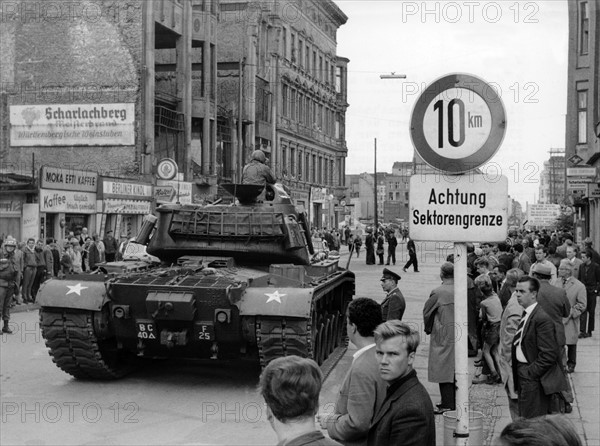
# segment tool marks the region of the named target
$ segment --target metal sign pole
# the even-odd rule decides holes
[[[467,342],[468,338],[467,314],[468,310],[467,293],[467,254],[466,243],[454,243],[454,312],[456,332],[455,335],[455,362],[456,396],[456,425],[455,434],[457,446],[467,446],[469,435],[469,399],[468,346]]]

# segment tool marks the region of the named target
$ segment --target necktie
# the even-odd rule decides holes
[[[524,311],[521,319],[518,326],[517,331],[513,339],[513,345],[516,347],[520,346],[522,334],[525,323],[525,320],[526,312]]]

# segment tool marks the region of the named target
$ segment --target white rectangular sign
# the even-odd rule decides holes
[[[40,201],[39,199],[40,212],[57,213],[70,213],[91,214],[96,213],[96,193],[82,192],[40,189]]]
[[[577,167],[567,168],[567,176],[584,176],[595,177],[597,172],[596,168],[591,166],[589,167]]]
[[[550,226],[556,223],[556,220],[560,214],[560,205],[556,204],[533,204],[528,206],[528,225],[545,226]]]
[[[595,183],[593,184],[588,184],[588,197],[591,198],[596,198],[596,199],[600,198],[600,184]]]
[[[153,198],[152,185],[148,184],[143,184],[123,181],[103,180],[103,194],[106,196],[134,196],[142,198],[145,197],[149,199]]]
[[[135,103],[109,103],[107,104],[56,104],[34,105],[18,105],[10,106],[10,146],[100,146],[133,145],[135,141]]]
[[[136,214],[149,214],[151,210],[151,201],[120,199],[104,199],[104,213],[109,214],[123,214],[127,215]]]
[[[409,221],[411,239],[422,241],[439,241],[462,242],[479,241],[484,242],[505,240],[507,235],[507,209],[508,181],[505,176],[492,178],[482,175],[445,175],[430,174],[412,176],[410,180],[410,212]]]
[[[578,189],[583,190],[587,189],[588,184],[593,182],[593,178],[591,177],[567,177],[567,189],[570,190],[576,190]]]

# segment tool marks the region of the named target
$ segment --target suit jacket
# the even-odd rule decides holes
[[[540,280],[540,288],[537,297],[537,302],[554,322],[556,324],[557,340],[560,346],[564,346],[566,342],[564,327],[563,322],[563,318],[568,317],[570,313],[570,304],[564,289],[551,285],[547,280]]]
[[[556,325],[540,305],[538,304],[529,317],[522,334],[521,347],[527,361],[526,376],[532,380],[540,381],[546,395],[560,392],[568,389],[568,385],[561,366],[562,351],[556,340]],[[520,389],[517,368],[516,350],[513,343],[511,351],[514,384],[517,391]]]
[[[382,406],[376,414],[368,434],[368,446],[390,446],[394,445],[413,446],[435,446],[436,442],[434,413],[431,399],[425,388],[417,378],[416,371],[412,370],[407,376],[405,381],[391,394],[387,396]]]
[[[564,285],[561,278],[550,281],[551,285],[565,289],[567,297],[571,306],[569,316],[563,319],[563,323],[565,332],[566,344],[569,345],[573,345],[577,344],[580,324],[580,316],[585,310],[587,303],[587,294],[584,285],[578,280],[573,277],[569,277]]]
[[[499,297],[503,308],[506,308],[508,302],[511,297],[512,293],[512,292],[509,285],[506,281],[500,289],[498,293],[498,297]]]
[[[380,376],[378,363],[376,359],[375,346],[363,352],[353,363],[342,384],[336,403],[335,412],[327,419],[327,430],[330,437],[341,442],[345,445],[365,445],[367,440],[367,434],[373,418],[375,414],[382,405],[386,395],[387,384]]]
[[[513,267],[521,269],[525,274],[529,273],[532,264],[529,255],[523,252],[513,262]],[[516,260],[516,265],[515,263]]]
[[[590,265],[581,264],[580,266],[578,280],[582,282],[586,288],[589,299],[592,294],[596,295],[600,286],[600,265],[592,261]]]
[[[386,321],[395,319],[402,320],[403,315],[406,307],[406,303],[404,298],[400,290],[396,287],[387,295],[381,305],[383,321]]]

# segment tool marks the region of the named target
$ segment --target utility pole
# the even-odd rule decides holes
[[[378,229],[378,205],[377,200],[378,202],[377,183],[378,183],[377,176],[377,137],[374,140],[374,234],[376,234]]]

